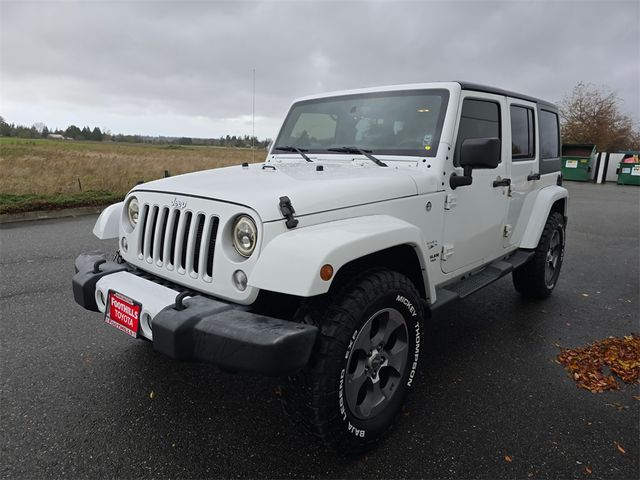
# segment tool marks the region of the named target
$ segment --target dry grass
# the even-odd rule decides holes
[[[11,138],[0,138],[0,194],[52,194],[80,192],[79,179],[83,191],[107,191],[116,194],[124,194],[140,180],[147,181],[163,177],[166,169],[172,175],[238,164],[252,161],[252,150],[197,146],[180,147],[176,146],[94,142],[38,140],[27,140]],[[267,155],[263,149],[254,152],[256,162],[263,161]]]

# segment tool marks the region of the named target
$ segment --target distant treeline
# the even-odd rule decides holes
[[[75,125],[68,126],[65,130],[59,129],[50,129],[42,123],[37,123],[29,127],[7,123],[0,115],[0,136],[34,139],[48,138],[52,135],[58,135],[70,140],[104,141],[138,143],[215,146],[249,148],[253,146],[262,149],[267,148],[272,139],[260,139],[246,135],[242,136],[228,135],[217,138],[201,138],[131,135],[113,134],[108,130],[103,131],[98,127],[91,128],[87,125],[81,129]]]

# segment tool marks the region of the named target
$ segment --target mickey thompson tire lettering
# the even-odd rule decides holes
[[[418,364],[419,359],[420,345],[420,322],[416,322],[415,327],[415,343],[414,356],[409,373],[409,377],[407,381],[407,385],[408,387],[412,386]]]
[[[415,323],[415,346],[414,357],[411,365],[407,386],[411,386],[414,378],[418,363],[419,359],[420,339],[420,323],[419,321]],[[417,317],[417,312],[410,300],[405,297],[401,295],[397,295],[396,301],[406,306],[413,317]]]
[[[370,270],[333,286],[328,295],[313,299],[303,306],[299,313],[299,320],[319,327],[320,331],[308,366],[296,375],[288,377],[282,387],[282,399],[285,412],[297,423],[315,435],[327,445],[343,453],[356,454],[371,449],[390,432],[397,413],[403,404],[406,393],[415,380],[419,357],[420,338],[423,313],[418,292],[408,278],[396,272],[385,270]],[[391,387],[395,389],[379,412],[366,418],[354,415],[345,394],[347,377],[351,378],[348,361],[359,334],[367,321],[377,312],[384,312],[390,309],[394,310],[406,327],[407,358],[401,376]]]

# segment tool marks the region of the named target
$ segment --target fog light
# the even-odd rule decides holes
[[[126,253],[128,248],[128,243],[126,239],[126,237],[122,237],[121,242],[121,246],[123,251]]]
[[[246,289],[247,285],[247,277],[244,271],[240,270],[236,270],[233,274],[232,278],[235,286],[238,290],[243,291]]]

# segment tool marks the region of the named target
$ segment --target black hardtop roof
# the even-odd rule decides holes
[[[469,90],[506,96],[536,103],[554,110],[557,110],[557,106],[550,102],[537,98],[494,87],[463,81],[457,81],[461,86],[463,90]]]

